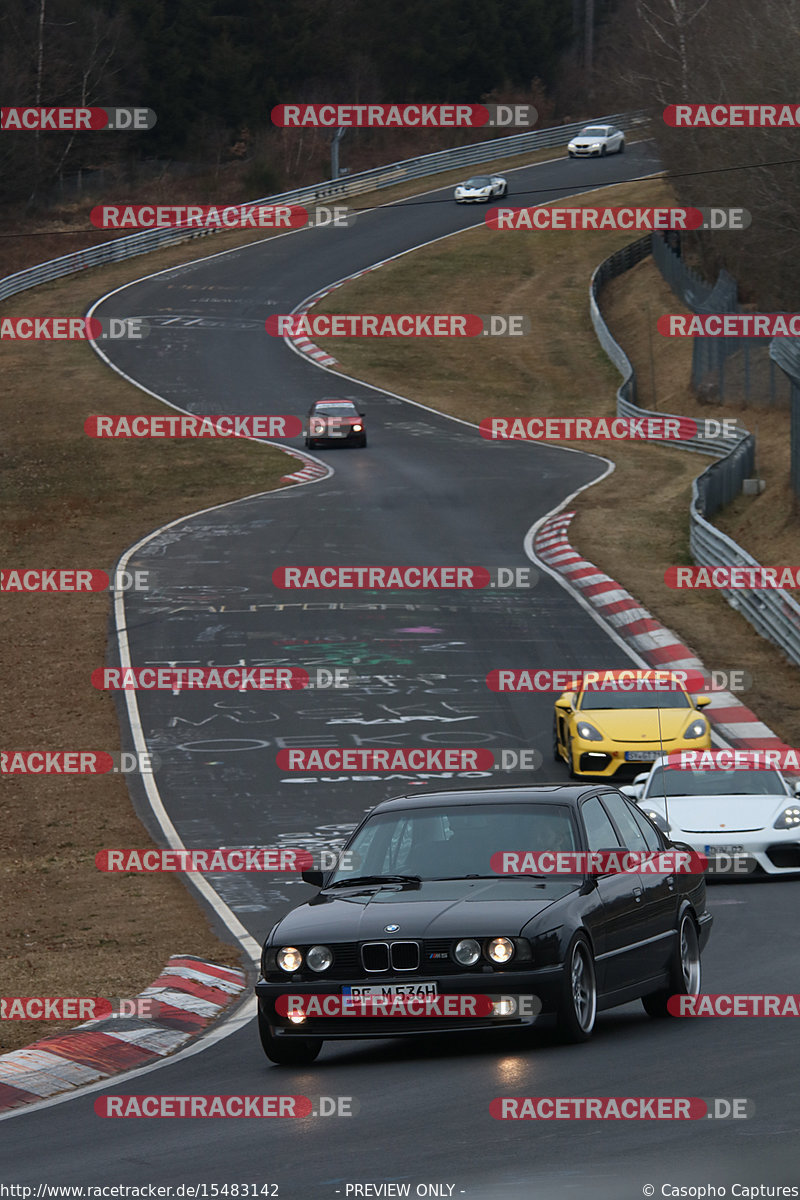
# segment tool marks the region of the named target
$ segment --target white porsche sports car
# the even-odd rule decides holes
[[[508,195],[508,186],[505,178],[497,175],[480,175],[475,176],[456,186],[454,193],[454,198],[457,203],[480,202],[488,202],[492,199],[503,198]]]
[[[658,758],[648,773],[637,776],[632,785],[621,787],[673,841],[684,843],[709,858],[709,874],[740,875],[755,871],[776,875],[800,871],[800,783],[793,787],[778,770],[707,769],[689,770],[664,767],[665,758]]]
[[[599,157],[614,153],[623,153],[625,149],[625,140],[624,133],[616,127],[605,125],[593,125],[583,128],[568,144],[568,157]]]

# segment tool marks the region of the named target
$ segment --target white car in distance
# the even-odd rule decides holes
[[[792,786],[778,770],[708,769],[680,769],[665,766],[666,759],[658,758],[649,772],[636,776],[633,783],[620,789],[635,801],[672,841],[685,843],[709,859],[709,874],[734,876],[757,871],[772,875],[800,872],[800,782]]]
[[[457,203],[482,202],[488,202],[492,199],[499,199],[507,196],[508,190],[507,180],[503,177],[496,175],[477,175],[457,185],[454,192],[454,199]]]
[[[569,158],[578,157],[601,157],[613,153],[623,153],[625,149],[625,137],[623,132],[615,127],[607,125],[590,125],[581,130],[568,144],[568,154]]]

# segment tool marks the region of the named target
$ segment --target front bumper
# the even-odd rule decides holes
[[[665,754],[686,750],[703,750],[711,748],[710,736],[693,739],[676,739],[663,745],[657,742],[628,743],[585,740],[573,735],[572,741],[575,775],[612,777],[621,769],[640,773],[647,770],[655,759]],[[626,759],[626,753],[648,754],[648,758],[636,760]]]
[[[723,834],[698,833],[675,830],[669,836],[686,844],[693,850],[708,856],[710,861],[709,875],[730,878],[741,878],[754,873],[772,875],[795,875],[800,873],[800,840],[794,832],[787,838],[781,838],[778,830],[763,830],[755,834],[748,832],[727,831]],[[723,848],[739,845],[743,848],[736,854],[732,854]],[[712,865],[714,848],[719,848],[720,860]]]
[[[259,979],[255,988],[261,1013],[275,1037],[319,1037],[329,1040],[369,1039],[464,1032],[470,1030],[531,1027],[541,1014],[555,1012],[561,992],[563,965],[535,969],[484,973],[466,973],[437,978],[431,971],[413,982],[436,981],[439,996],[476,995],[507,996],[516,998],[532,996],[537,1000],[531,1005],[522,1004],[522,1015],[476,1017],[374,1016],[310,1017],[298,1025],[276,1012],[275,1003],[279,996],[340,995],[344,985],[364,985],[365,979],[298,982],[290,980],[278,983]],[[407,984],[409,977],[391,975],[379,980],[384,985]],[[374,977],[369,982],[378,983]]]
[[[574,147],[567,147],[570,154],[577,157],[600,157],[602,152],[602,147],[599,146],[595,148],[583,147]]]
[[[492,198],[491,192],[489,195],[472,195],[455,197],[456,203],[488,203]]]

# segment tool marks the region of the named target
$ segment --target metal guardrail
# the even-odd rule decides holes
[[[235,205],[223,206],[230,209],[261,204],[296,204],[345,198],[369,191],[382,189],[407,179],[419,178],[461,166],[470,166],[542,148],[563,145],[589,122],[571,124],[492,139],[381,166],[342,179],[326,181],[288,192]],[[91,267],[119,261],[200,236],[208,236],[218,231],[185,227],[170,228],[139,232],[55,259],[0,279],[0,300],[45,282]],[[626,131],[647,121],[647,112],[642,111],[599,117],[592,123],[614,124]]]
[[[740,494],[743,480],[753,474],[755,458],[755,437],[741,427],[740,434],[732,448],[729,439],[699,443],[695,439],[662,443],[674,447],[715,456],[716,460],[693,481],[690,511],[690,548],[695,564],[706,566],[761,566],[758,562],[729,537],[710,523],[708,517]],[[657,235],[647,235],[610,256],[595,269],[590,283],[590,315],[598,340],[624,379],[617,392],[617,412],[618,416],[669,415],[641,408],[637,403],[635,371],[626,354],[612,336],[600,312],[597,300],[600,289],[610,279],[620,275],[650,254]],[[800,606],[788,592],[776,589],[760,590],[720,589],[729,604],[743,615],[763,637],[779,646],[794,664],[800,665]]]

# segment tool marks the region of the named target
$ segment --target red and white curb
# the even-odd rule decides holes
[[[322,289],[306,299],[291,315],[296,316],[304,316],[322,299],[348,282],[372,271],[382,264],[375,264]],[[286,339],[301,353],[326,366],[338,365],[337,360],[329,354],[318,347],[305,335],[296,335],[288,334]]]
[[[160,976],[137,997],[159,1000],[158,1018],[115,1017],[94,1019],[69,1030],[0,1056],[0,1112],[11,1110],[143,1066],[172,1054],[219,1017],[245,991],[246,979],[244,972],[210,963],[189,955],[172,956]]]
[[[285,453],[305,464],[302,468],[281,477],[281,482],[298,483],[304,483],[315,479],[322,478],[332,473],[329,467],[302,454],[283,447]]]
[[[609,626],[652,667],[704,670],[704,665],[674,633],[665,627],[624,588],[577,552],[568,540],[567,529],[576,513],[563,512],[544,522],[535,535],[533,545],[535,555],[544,564],[562,576],[597,612]],[[706,711],[716,732],[734,747],[752,749],[775,749],[786,748],[780,738],[731,692],[713,692],[711,702]]]

